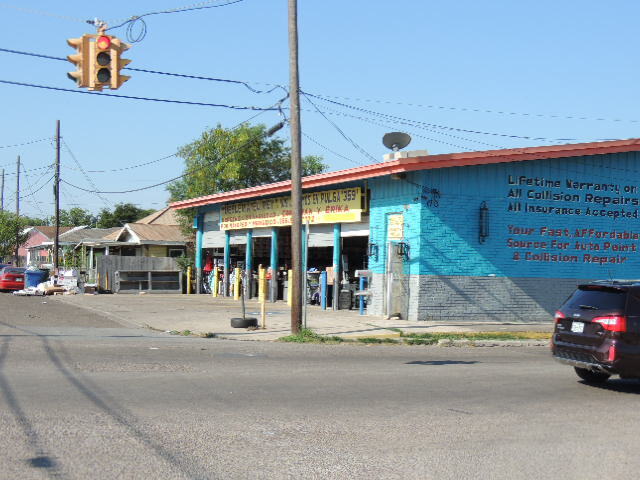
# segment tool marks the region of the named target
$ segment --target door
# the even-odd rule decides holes
[[[387,318],[396,317],[406,320],[408,317],[410,292],[409,289],[409,277],[405,272],[405,266],[406,258],[404,254],[398,253],[398,244],[401,242],[389,241],[388,245],[386,270],[387,274],[386,297],[386,312]]]

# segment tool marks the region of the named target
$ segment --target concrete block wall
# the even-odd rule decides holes
[[[481,322],[514,322],[551,321],[556,310],[573,291],[579,283],[586,283],[591,279],[570,279],[523,277],[502,277],[440,276],[410,275],[408,279],[410,286],[409,311],[409,320],[414,321]],[[384,287],[385,275],[375,274],[371,285],[373,293],[368,309],[368,315],[384,315]]]

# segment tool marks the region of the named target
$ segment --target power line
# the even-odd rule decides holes
[[[52,137],[45,137],[47,138],[43,138],[35,140],[25,142],[17,144],[8,145],[0,146],[0,149],[17,147],[24,146],[41,142],[52,139]]]
[[[285,87],[279,84],[263,82],[238,80],[204,76],[168,72],[131,67],[124,67],[124,69],[132,71],[184,78],[242,85],[254,93],[261,94],[265,94],[270,93],[278,88],[282,89],[286,91]],[[0,48],[0,52],[9,53],[47,59],[52,60],[68,62],[67,58],[36,53],[3,48]],[[251,87],[251,84],[260,85],[266,85],[272,87],[270,90],[259,90]]]
[[[80,187],[63,180],[61,181],[72,187],[85,192],[99,194],[122,194],[138,192],[158,187],[197,173],[196,171],[188,171],[176,177],[155,184],[140,188],[122,191],[103,191],[91,190]],[[261,132],[259,134],[255,135],[224,155],[218,158],[218,161],[225,159],[259,138],[265,135],[265,133]]]
[[[116,29],[128,24],[128,37],[132,32],[132,28],[135,23],[140,22],[141,24],[141,33],[136,37],[127,38],[133,43],[141,41],[146,35],[147,27],[143,18],[148,16],[164,14],[180,13],[190,11],[217,8],[231,5],[239,3],[245,0],[229,0],[222,4],[214,5],[210,5],[214,0],[209,1],[184,7],[160,11],[150,12],[140,15],[133,16],[119,24],[108,28],[107,30]]]
[[[271,111],[276,111],[276,108],[266,108],[251,106],[241,106],[235,105],[217,104],[201,102],[186,101],[167,99],[162,99],[146,97],[123,95],[108,93],[100,93],[88,91],[62,88],[19,82],[4,80],[0,79],[0,83],[44,89],[48,90],[61,91],[73,93],[112,97],[156,102],[169,103],[224,108],[235,110]]]
[[[315,144],[327,151],[338,157],[360,166],[365,166],[365,164],[356,161],[329,148],[322,144],[312,137],[303,131],[301,132],[303,136]]]
[[[40,202],[36,199],[33,203],[43,216],[47,216],[46,215],[42,209],[41,206]],[[29,191],[33,191],[33,187],[29,179],[29,176],[25,175],[26,178],[27,176],[27,182],[29,190]],[[24,163],[21,164],[21,165],[23,172],[27,172],[26,171],[24,167]],[[41,178],[45,176],[47,174],[45,173]]]
[[[25,13],[36,15],[43,16],[65,20],[69,21],[85,23],[85,20],[75,17],[66,16],[55,13],[46,12],[41,10],[29,9],[7,4],[1,1],[0,6],[1,7],[16,10]]]
[[[319,99],[323,99],[327,101],[334,99],[348,100],[389,105],[397,105],[432,109],[497,114],[511,116],[518,116],[586,121],[640,123],[640,120],[632,119],[598,117],[591,117],[582,115],[550,114],[527,112],[518,112],[470,107],[460,107],[404,102],[356,97],[325,95],[327,94],[313,94],[309,92],[302,92]],[[282,85],[268,82],[248,81],[203,76],[168,72],[131,67],[124,67],[124,69],[146,73],[185,78],[243,85],[252,92],[262,94],[270,93],[278,88],[286,89]],[[67,62],[67,58],[3,48],[0,48],[0,52],[10,53]],[[250,84],[272,86],[270,90],[256,90]]]
[[[70,148],[66,141],[63,138],[63,143],[67,151],[75,163],[78,167],[85,178],[91,187],[97,190],[97,188],[91,178],[83,168]],[[108,208],[112,208],[112,204],[104,197],[98,193],[97,195],[103,202]]]
[[[524,112],[513,112],[509,111],[488,109],[473,107],[459,107],[427,104],[423,104],[385,100],[356,97],[334,96],[321,94],[316,95],[329,99],[347,100],[381,104],[405,106],[432,109],[456,111],[480,113],[486,113],[513,116],[519,116],[545,118],[591,121],[624,122],[635,123],[639,123],[640,120],[582,116],[578,115],[548,114]]]
[[[372,160],[377,163],[378,161],[375,157],[365,150],[351,138],[345,134],[343,130],[334,122],[325,115],[313,101],[303,92],[301,92],[306,99],[316,110],[329,123],[337,130],[339,134],[351,144],[354,148],[360,152],[366,157]]]
[[[134,165],[115,169],[103,170],[85,170],[86,173],[108,173],[124,171],[130,170],[157,163],[164,160],[177,156],[179,152],[177,152],[170,155],[157,159],[139,164]],[[75,171],[81,171],[67,166],[64,168]]]
[[[533,140],[556,141],[573,141],[577,139],[573,138],[558,138],[552,139],[545,137],[536,137],[483,131],[466,129],[416,121],[402,117],[382,113],[343,103],[332,100],[315,95],[302,92],[304,95],[346,108],[373,115],[389,119],[408,121],[418,125],[424,125],[433,128],[452,131],[457,131],[467,133],[486,135],[510,138]]]
[[[37,190],[33,191],[26,195],[18,197],[21,199],[30,197],[34,195],[40,191],[47,185],[52,181],[55,175],[49,178],[49,180],[40,186]]]

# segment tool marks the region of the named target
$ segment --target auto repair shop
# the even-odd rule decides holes
[[[367,293],[367,313],[418,320],[503,321],[547,321],[577,283],[600,278],[637,278],[640,267],[638,248],[640,237],[640,139],[625,140],[435,155],[423,151],[390,153],[382,162],[303,178],[305,235],[308,248],[307,272],[326,274],[328,291],[334,283],[340,287],[326,296],[336,309],[354,307],[356,294]],[[175,202],[171,206],[176,209],[196,207],[196,268],[219,264],[229,272],[236,266],[253,273],[259,264],[269,266],[272,274],[271,301],[285,299],[286,271],[290,264],[290,182],[281,182]],[[362,292],[356,274],[368,276],[369,283]],[[350,291],[344,302],[338,300],[342,291]]]

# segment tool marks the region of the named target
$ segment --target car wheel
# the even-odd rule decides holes
[[[603,383],[607,381],[611,374],[601,372],[597,372],[590,370],[578,367],[574,367],[576,374],[583,380],[588,383]]]
[[[238,317],[236,318],[231,318],[230,323],[232,328],[242,328],[257,327],[258,325],[257,318],[253,317],[246,317],[244,318]]]

